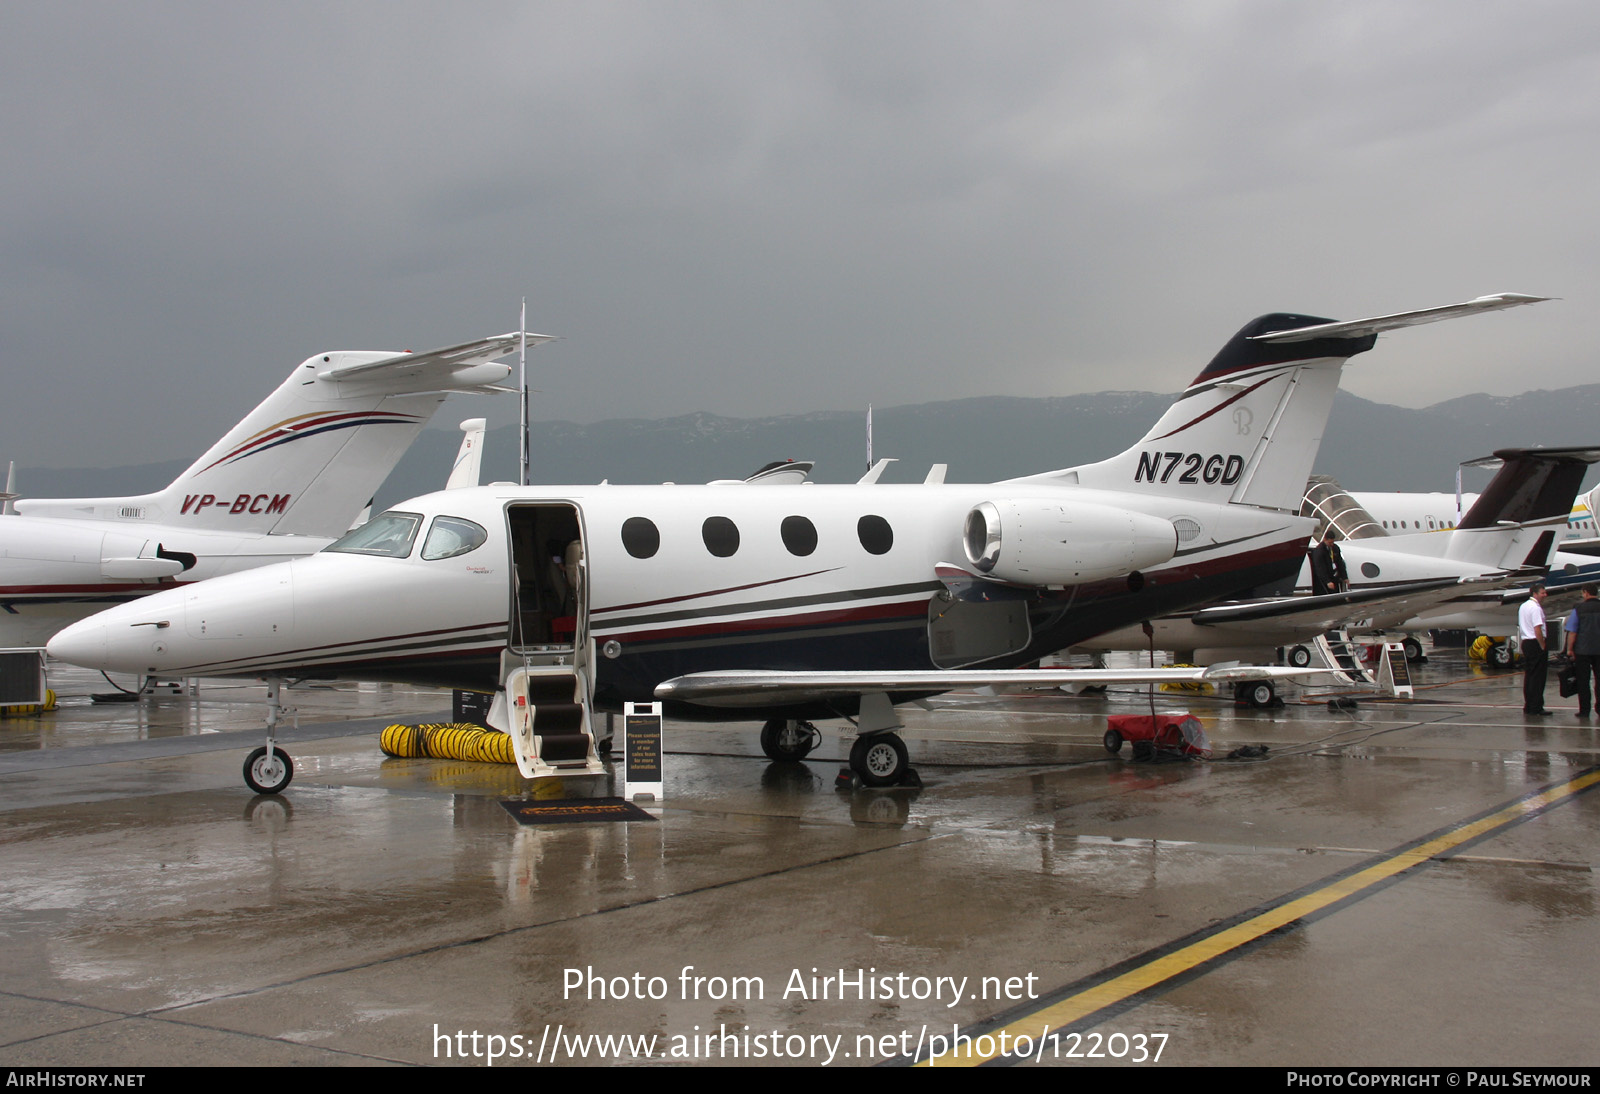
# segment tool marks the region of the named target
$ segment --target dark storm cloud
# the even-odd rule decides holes
[[[540,414],[583,419],[709,411],[751,415],[965,396],[1178,387],[1237,326],[1263,310],[1292,309],[1349,318],[1512,289],[1566,298],[1539,308],[1388,336],[1347,382],[1367,397],[1420,404],[1479,389],[1503,393],[1587,382],[1594,253],[1598,14],[1581,5],[1308,4],[829,4],[225,5],[12,3],[0,8],[4,220],[0,251],[3,458],[65,465],[192,456],[304,357],[327,348],[423,348],[511,328],[525,294],[532,326],[564,337],[533,355]]]

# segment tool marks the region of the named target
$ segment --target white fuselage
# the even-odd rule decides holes
[[[427,495],[390,512],[418,514],[418,532],[405,557],[374,557],[337,551],[156,595],[105,613],[58,636],[51,652],[80,664],[141,673],[282,675],[401,679],[491,690],[498,686],[502,650],[592,640],[598,697],[603,704],[649,699],[662,680],[705,669],[953,668],[969,664],[1018,665],[1103,629],[1284,578],[1298,567],[1310,521],[1282,512],[1064,486],[982,484],[903,486],[690,486],[486,487]],[[939,564],[963,558],[963,522],[975,505],[999,498],[1047,496],[1061,503],[1115,504],[1159,518],[1185,517],[1196,529],[1169,562],[1141,572],[1067,587],[1023,588],[997,583],[950,597]],[[563,556],[569,537],[582,542],[582,593],[560,606],[532,604],[528,595]],[[466,553],[430,560],[423,545],[439,518],[463,519],[488,531],[485,542]],[[543,530],[518,533],[524,522],[549,517]]]

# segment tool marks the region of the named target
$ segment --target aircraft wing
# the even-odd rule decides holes
[[[526,337],[526,345],[530,347],[554,340],[554,337],[527,332],[510,332],[506,334],[481,339],[420,353],[403,353],[373,361],[354,361],[342,362],[318,373],[319,378],[335,381],[343,381],[389,377],[419,378],[436,377],[443,387],[459,380],[459,374],[475,366],[499,359],[517,351]]]
[[[1492,589],[1527,577],[1506,573],[1483,579],[1462,579],[1446,577],[1316,596],[1278,597],[1228,603],[1203,609],[1192,615],[1193,624],[1224,629],[1247,629],[1263,621],[1303,626],[1320,632],[1346,626],[1378,616],[1407,620],[1419,612],[1467,593]]]
[[[1552,299],[1512,293],[1503,293],[1479,297],[1467,302],[1352,321],[1328,323],[1252,336],[1251,340],[1277,343],[1305,341],[1333,337],[1345,338],[1379,333],[1390,330],[1434,322],[1480,312],[1498,310]]]
[[[1136,683],[1224,683],[1314,676],[1328,672],[1323,668],[1234,665],[1199,668],[954,670],[856,672],[852,671],[799,671],[735,670],[693,673],[661,682],[654,691],[657,699],[724,708],[769,707],[872,694],[924,695],[983,687],[1047,687]]]

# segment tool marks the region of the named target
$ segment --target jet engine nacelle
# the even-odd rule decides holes
[[[1090,503],[1031,498],[1010,498],[980,503],[967,514],[963,537],[967,559],[978,571],[1007,581],[1034,586],[1077,584],[1120,577],[1171,560],[1177,549],[1177,531],[1170,521],[1136,512]]]

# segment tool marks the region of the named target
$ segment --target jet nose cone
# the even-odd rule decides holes
[[[107,639],[107,626],[89,619],[72,625],[57,633],[47,644],[47,652],[51,657],[84,667],[100,669],[106,668]]]

